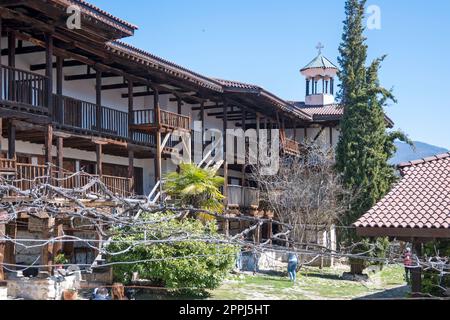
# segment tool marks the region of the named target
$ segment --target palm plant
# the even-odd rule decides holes
[[[219,188],[224,185],[224,178],[217,176],[213,170],[207,169],[202,169],[193,164],[181,164],[179,172],[173,172],[166,175],[166,181],[164,185],[165,192],[175,200],[180,206],[191,206],[195,208],[218,212],[223,212],[224,209],[223,202],[224,197]]]

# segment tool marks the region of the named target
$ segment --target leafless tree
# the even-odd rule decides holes
[[[337,223],[342,214],[347,210],[351,193],[342,186],[339,175],[334,171],[334,153],[332,149],[327,149],[313,144],[304,146],[303,157],[282,157],[280,163],[280,169],[277,175],[271,176],[263,176],[257,166],[253,168],[252,178],[260,187],[262,201],[268,210],[272,210],[279,221],[294,226],[290,236],[296,241],[303,243],[309,241],[308,234],[328,230],[332,225]]]

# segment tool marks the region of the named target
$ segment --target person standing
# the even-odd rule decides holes
[[[403,261],[405,269],[405,279],[408,284],[412,283],[411,282],[411,270],[413,263],[413,258],[411,248],[407,248],[404,253],[403,256]]]
[[[288,262],[288,271],[289,277],[292,282],[295,282],[296,280],[296,276],[298,264],[298,258],[297,254],[293,251],[291,251],[290,253],[289,251]]]

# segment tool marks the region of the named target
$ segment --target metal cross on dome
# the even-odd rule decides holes
[[[316,47],[316,49],[318,49],[320,55],[322,53],[322,49],[324,49],[324,46],[320,41]]]

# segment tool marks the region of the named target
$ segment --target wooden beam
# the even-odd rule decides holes
[[[167,91],[175,95],[177,94],[183,98],[196,100],[199,104],[200,103],[208,99],[190,96],[165,87],[163,85],[152,82],[150,79],[143,77],[133,75],[124,71],[120,69],[109,66],[90,59],[85,56],[72,52],[59,48],[54,47],[55,54],[63,57],[66,59],[73,59],[82,62],[86,65],[90,66],[94,66],[101,69],[105,72],[109,73],[114,74],[118,77],[124,77],[133,79],[133,81],[144,84],[162,91],[162,92]],[[32,43],[38,46],[45,47],[45,43],[44,42],[26,34],[22,33],[17,33],[17,37],[21,39]],[[61,34],[57,34],[58,38]]]
[[[101,89],[106,91],[107,90],[125,89],[128,88],[128,84],[124,82],[124,83],[111,84],[107,85],[102,85]]]
[[[84,64],[85,63],[75,60],[68,60],[63,62],[63,66],[64,68],[69,67],[83,66]],[[43,64],[35,64],[30,66],[30,70],[33,71],[41,71],[46,69],[46,65],[45,63]],[[52,64],[54,69],[58,68],[58,64],[56,62]],[[61,57],[57,56],[60,58],[63,58]]]
[[[15,55],[19,55],[35,53],[40,52],[45,52],[45,49],[41,47],[37,46],[28,46],[26,47],[16,48],[15,51]],[[7,56],[10,54],[10,50],[8,49],[2,49],[1,51],[1,55],[3,56]]]
[[[208,106],[204,106],[203,109],[204,110],[212,110],[221,109],[223,108],[223,104],[217,104],[219,105]],[[201,111],[201,108],[203,107],[194,107],[193,106],[192,111]]]
[[[147,91],[143,92],[137,92],[133,93],[133,97],[139,97],[154,96],[155,93],[151,91]],[[159,91],[158,94],[161,95],[165,95],[172,94],[172,92],[170,91]],[[122,93],[122,98],[129,98],[129,94],[127,93],[123,94]]]
[[[65,81],[74,81],[85,80],[96,79],[97,77],[96,73],[93,73],[89,74],[83,74],[71,75],[65,76]],[[102,78],[107,78],[120,77],[119,75],[108,73],[103,73],[102,76]]]

